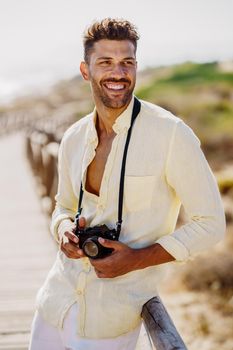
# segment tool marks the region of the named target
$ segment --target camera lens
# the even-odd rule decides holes
[[[96,257],[98,255],[99,249],[98,245],[94,240],[90,239],[89,239],[84,242],[86,243],[84,243],[82,248],[87,256],[92,257]]]

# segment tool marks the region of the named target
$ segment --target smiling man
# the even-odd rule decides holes
[[[130,40],[114,40],[110,41],[106,39],[103,39],[94,45],[95,50],[87,48],[87,53],[89,50],[89,54],[86,58],[86,61],[81,63],[81,71],[84,78],[90,80],[93,91],[94,102],[98,104],[97,108],[103,106],[109,109],[117,109],[118,113],[123,111],[129,103],[132,97],[136,79],[136,67],[137,65],[135,53],[135,45]],[[113,71],[113,66],[114,68],[114,74]]]
[[[70,127],[64,135],[59,152],[59,181],[55,210],[53,214],[51,227],[53,235],[59,243],[59,250],[56,261],[37,297],[37,311],[33,322],[30,350],[85,350],[135,350],[141,324],[141,312],[143,304],[155,296],[167,263],[171,261],[184,261],[219,241],[225,232],[224,214],[219,193],[215,179],[200,148],[200,142],[189,127],[180,119],[160,107],[138,99],[133,95],[137,68],[136,53],[138,34],[133,24],[123,20],[105,19],[88,28],[84,37],[84,61],[79,65],[83,78],[90,82],[95,106],[94,111]],[[175,228],[181,202],[188,214],[189,222],[177,229]]]

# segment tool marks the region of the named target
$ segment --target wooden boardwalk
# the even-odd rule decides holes
[[[49,234],[48,223],[41,209],[39,200],[35,190],[35,184],[25,156],[24,141],[24,136],[20,133],[7,136],[1,136],[0,141],[0,230],[0,342],[0,350],[26,350],[28,346],[30,327],[34,311],[35,299],[36,293],[46,276],[48,271],[54,260],[56,252],[56,245]]]

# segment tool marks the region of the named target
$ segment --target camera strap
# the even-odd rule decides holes
[[[129,143],[130,141],[132,130],[133,125],[136,118],[139,113],[141,108],[141,104],[139,100],[135,97],[134,98],[134,102],[131,119],[131,123],[129,128],[128,131],[126,140],[123,154],[121,170],[120,179],[119,193],[118,206],[118,220],[116,224],[116,228],[117,238],[118,240],[120,235],[121,230],[122,222],[123,198],[124,188],[125,173],[126,161]],[[81,207],[83,195],[83,188],[82,183],[81,181],[79,197],[78,210],[75,219],[75,221],[77,224],[82,211],[82,207]]]

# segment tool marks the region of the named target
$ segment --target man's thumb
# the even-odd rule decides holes
[[[108,240],[110,239],[104,239],[101,237],[99,237],[98,240],[102,246],[109,248],[113,248],[115,250],[119,250],[119,249],[122,245],[122,243],[118,241]]]
[[[78,221],[78,226],[81,228],[85,228],[86,224],[86,219],[84,217],[80,217]]]

